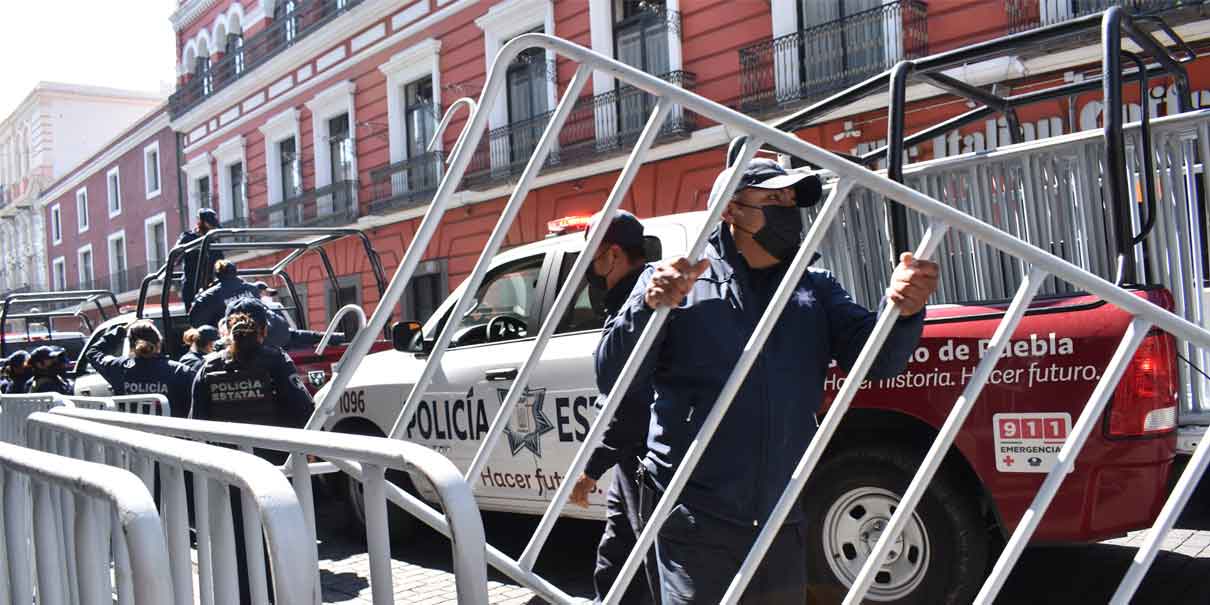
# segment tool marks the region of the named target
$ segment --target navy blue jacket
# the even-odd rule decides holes
[[[187,307],[191,307],[197,288],[205,284],[194,284],[200,250],[191,250],[183,256],[182,263],[183,278],[181,287],[182,299]],[[177,246],[183,245],[202,237],[195,231],[185,231],[179,237],[176,243]],[[208,274],[213,271],[213,266],[216,261],[225,257],[221,251],[210,250],[207,261],[209,269]]]
[[[191,418],[262,424],[296,428],[303,427],[314,409],[314,403],[295,365],[285,352],[276,347],[261,346],[251,361],[245,363],[231,355],[228,350],[206,356],[205,363],[193,381]],[[212,388],[224,375],[231,385],[245,381],[261,381],[257,389],[264,397],[253,401],[254,397],[231,397],[229,401],[216,401],[212,391],[230,395],[230,390]]]
[[[189,368],[195,373],[200,370],[204,362],[204,355],[189,350],[180,357],[179,362]]]
[[[124,336],[124,330],[110,330],[84,351],[85,358],[110,385],[115,395],[164,394],[168,399],[172,415],[178,417],[188,417],[190,401],[190,391],[195,374],[194,370],[163,355],[147,358],[132,356],[115,356],[106,354],[105,350],[114,350]]]
[[[217,326],[225,315],[227,305],[237,299],[244,298],[259,299],[259,291],[256,286],[238,277],[227,277],[220,279],[219,283],[198,294],[189,313],[190,322],[193,327],[208,325]]]
[[[815,432],[826,370],[833,358],[846,370],[850,369],[877,320],[875,314],[855,303],[830,273],[811,269],[804,275],[684,490],[681,502],[694,509],[746,526],[764,524]],[[736,249],[728,229],[715,230],[705,254],[710,263],[680,307],[673,310],[631,386],[632,392],[654,388],[655,393],[644,465],[659,488],[666,486],[709,412],[787,267],[786,263],[761,271],[752,271]],[[649,267],[641,276],[619,316],[607,326],[598,353],[598,381],[601,386],[612,386],[653,312],[642,299],[655,268]],[[870,372],[870,378],[889,377],[901,373],[922,332],[923,312],[897,323]],[[801,519],[800,507],[793,508],[790,521]]]
[[[604,432],[601,443],[591,453],[585,468],[585,473],[596,481],[612,467],[620,463],[630,463],[633,470],[633,462],[645,452],[651,404],[655,394],[648,389],[631,389],[619,404],[609,425]],[[622,280],[607,292],[605,300],[606,319],[604,331],[608,331],[611,323],[620,320],[617,314],[626,303],[642,271],[637,270]],[[614,381],[604,385],[600,384],[602,351],[600,346],[606,339],[602,339],[595,356],[599,390],[608,393]]]
[[[33,374],[27,381],[22,392],[32,394],[54,392],[69,396],[74,394],[74,382],[60,374]]]

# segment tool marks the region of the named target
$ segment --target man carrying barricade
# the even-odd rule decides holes
[[[598,547],[594,583],[598,602],[602,600],[613,584],[640,531],[637,472],[640,458],[645,454],[651,403],[655,395],[649,390],[631,390],[620,403],[600,443],[591,454],[584,472],[576,482],[570,499],[572,503],[587,508],[589,495],[596,487],[601,476],[612,467],[616,470],[606,496],[606,525]],[[608,227],[597,253],[586,274],[590,300],[601,303],[606,314],[606,327],[615,319],[615,315],[625,304],[645,266],[644,229],[638,219],[628,212],[619,210]],[[622,603],[658,602],[658,584],[653,557],[649,557],[650,564],[644,565],[645,577],[631,582]],[[606,392],[612,387],[611,383],[598,385]]]
[[[630,388],[655,390],[648,447],[641,469],[645,518],[664,491],[719,394],[800,245],[803,228],[801,208],[817,203],[822,189],[817,178],[803,174],[789,174],[772,160],[756,159],[743,168],[742,177],[699,263],[680,257],[646,269],[617,317],[607,325],[598,355],[599,383],[612,385],[657,306],[674,308]],[[655,540],[663,604],[719,602],[788,483],[794,469],[816,431],[825,373],[833,359],[846,371],[854,363],[876,321],[876,315],[855,303],[829,272],[812,270],[804,274],[746,379]],[[903,312],[869,373],[871,377],[891,377],[903,369],[922,332],[924,304],[937,286],[938,266],[904,253],[893,274],[886,298]],[[802,511],[796,506],[776,536],[744,595],[744,602],[801,604],[808,598]],[[715,182],[718,189],[730,175],[728,168]]]
[[[62,347],[51,345],[44,345],[38,347],[31,352],[26,366],[28,378],[26,383],[24,393],[40,393],[55,392],[66,395],[73,395],[73,382],[66,377],[66,358],[65,351]]]
[[[171,415],[178,417],[186,417],[189,411],[192,383],[196,372],[184,364],[171,360],[161,353],[161,334],[150,320],[137,320],[127,326],[119,325],[112,327],[85,349],[84,356],[110,385],[113,393],[119,395],[162,394],[168,399]],[[104,353],[108,350],[120,350],[123,337],[129,341],[130,353],[119,357]]]

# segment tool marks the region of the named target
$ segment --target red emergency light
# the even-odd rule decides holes
[[[585,231],[589,229],[591,222],[591,216],[568,216],[549,221],[547,224],[548,232],[555,235],[561,235],[574,232]]]

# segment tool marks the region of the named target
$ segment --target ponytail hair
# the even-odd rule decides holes
[[[142,359],[158,355],[161,341],[160,333],[153,323],[148,320],[139,320],[132,323],[127,329],[127,335],[133,355]]]
[[[244,312],[234,312],[225,317],[230,336],[229,346],[232,355],[238,359],[249,358],[259,349],[260,342],[259,338],[262,327],[254,319],[251,314]]]
[[[183,334],[183,340],[184,344],[188,347],[192,347],[197,341],[199,336],[199,331],[195,328],[190,328]]]

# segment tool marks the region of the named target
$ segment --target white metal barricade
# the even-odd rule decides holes
[[[837,179],[775,294],[664,493],[605,601],[616,604],[676,501],[810,261],[844,207],[892,199],[920,215],[924,228],[915,257],[930,260],[947,238],[961,237],[1018,264],[1024,276],[992,343],[993,351],[1003,350],[1028,305],[1048,279],[1100,297],[1135,317],[1058,456],[1058,461],[1018,526],[978,597],[978,603],[991,603],[1096,423],[1132,355],[1150,329],[1162,329],[1200,349],[1210,348],[1210,333],[1194,323],[1149,302],[1048,251],[912,188],[895,182],[783,132],[623,64],[566,41],[539,34],[525,34],[507,43],[496,57],[477,105],[490,108],[504,89],[506,66],[526,48],[543,48],[579,65],[466,283],[466,289],[436,341],[423,372],[404,404],[391,435],[399,438],[440,363],[441,358],[557,138],[574,103],[595,69],[655,96],[655,107],[604,207],[602,219],[589,232],[586,246],[575,262],[566,283],[578,285],[604,234],[601,224],[608,224],[673,105],[723,125],[733,134],[749,137],[736,163],[743,166],[766,144],[830,171]],[[880,310],[874,329],[723,600],[736,603],[819,460],[900,313],[888,305]],[[487,111],[475,110],[459,148],[393,279],[365,329],[354,340],[341,364],[354,369],[368,351],[373,335],[381,332],[427,246],[487,126]],[[846,603],[860,602],[891,545],[898,536],[1000,356],[990,351],[981,361],[849,593]],[[508,391],[466,478],[472,481],[493,448],[555,326],[571,300],[574,289],[563,288],[534,339],[533,350]],[[1210,447],[1200,444],[1151,536],[1127,578],[1144,574],[1156,547],[1210,461]],[[573,481],[563,481],[520,560],[491,563],[527,585],[539,579],[532,572],[536,558],[569,496]],[[613,393],[625,393],[670,311],[664,307],[653,314],[615,384]],[[710,232],[737,186],[738,170],[709,198],[709,218],[686,256],[701,259]],[[565,477],[578,477],[622,398],[609,396]],[[308,425],[317,429],[339,400],[352,370],[339,373]],[[1134,588],[1122,585],[1127,598]]]
[[[147,487],[129,471],[74,459],[0,442],[0,474],[3,484],[0,564],[0,602],[52,605],[67,603],[101,604],[115,602],[109,586],[111,563],[118,579],[117,603],[124,605],[162,605],[172,601],[172,589],[168,567],[168,553],[160,520]],[[98,531],[103,527],[113,527],[113,541]],[[77,538],[69,545],[62,539],[69,534]],[[68,502],[77,514],[69,514]]]
[[[41,393],[39,394],[0,395],[0,441],[21,445],[26,445],[25,428],[27,419],[30,414],[40,411],[46,411],[59,406],[68,405],[67,401],[60,395],[56,393]]]
[[[166,396],[161,394],[145,394],[143,395],[130,395],[116,396],[108,398],[115,404],[116,410],[134,414],[157,416],[172,416],[170,403]]]
[[[476,605],[488,603],[484,534],[481,519],[470,488],[449,460],[429,449],[414,443],[368,436],[176,418],[155,418],[84,410],[58,409],[55,414],[165,435],[236,446],[245,449],[253,448],[292,453],[290,466],[281,469],[290,475],[310,531],[314,533],[315,514],[311,488],[314,465],[306,463],[308,456],[320,457],[356,474],[363,486],[371,589],[375,605],[394,603],[394,588],[391,574],[387,498],[451,539],[455,578],[459,604]],[[441,513],[383,478],[388,469],[407,471],[432,485],[440,498]]]
[[[187,507],[186,472],[192,473],[197,526],[199,585],[203,603],[238,603],[238,573],[246,573],[253,603],[263,605],[269,603],[265,561],[272,570],[274,602],[281,604],[316,605],[320,600],[316,543],[293,488],[272,464],[251,454],[61,415],[38,412],[29,417],[27,432],[30,447],[131,470],[152,490],[158,471],[164,532],[167,538],[169,576],[172,586],[171,603],[193,605],[193,575]],[[231,488],[238,488],[247,565],[244,570],[237,570]],[[104,537],[106,529],[100,525],[81,529]],[[64,407],[55,409],[106,415],[101,411]],[[83,538],[69,532],[63,536],[69,545]],[[130,578],[117,577],[119,593]],[[65,514],[71,515],[74,504],[64,501]],[[141,418],[145,416],[108,412],[125,418]],[[109,577],[95,579],[108,590]]]

